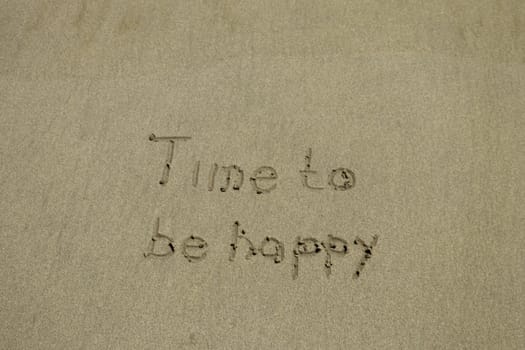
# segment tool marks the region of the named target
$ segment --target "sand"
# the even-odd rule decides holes
[[[525,241],[523,233],[525,206],[525,7],[522,0],[364,1],[247,1],[3,0],[0,7],[0,194],[1,275],[0,300],[0,349],[523,349],[525,345]],[[183,140],[149,139],[155,137],[188,137]]]

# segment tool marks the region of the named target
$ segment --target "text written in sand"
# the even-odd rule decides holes
[[[291,247],[292,279],[298,279],[301,259],[321,255],[323,268],[328,278],[332,273],[333,257],[344,257],[351,254],[360,257],[353,273],[353,278],[359,278],[367,262],[371,259],[373,250],[378,241],[378,235],[373,235],[370,241],[366,242],[358,236],[354,238],[351,244],[344,238],[328,234],[324,239],[297,236]],[[258,257],[271,260],[276,264],[282,263],[287,255],[283,240],[268,235],[258,244],[251,239],[245,229],[241,228],[239,221],[234,221],[230,230],[228,242],[226,246],[229,252],[229,261],[234,262],[238,252],[242,251],[246,260]],[[177,245],[170,234],[160,233],[160,218],[156,218],[153,233],[144,256],[149,257],[164,258],[175,254],[177,250],[190,262],[198,262],[204,260],[208,254],[209,246],[205,239],[196,235],[190,235]],[[303,168],[297,171],[300,186],[307,190],[320,191],[327,189],[337,191],[349,191],[356,185],[356,177],[354,171],[346,167],[339,167],[328,170],[324,182],[319,171],[312,169],[312,148],[305,151]],[[193,165],[190,173],[192,186],[197,188],[205,176],[207,191],[218,190],[222,192],[241,190],[245,184],[245,170],[237,164],[220,165],[216,163],[210,164],[204,172],[201,162],[197,160]],[[252,193],[258,195],[271,193],[278,188],[279,174],[273,165],[263,165],[250,172],[251,176],[247,179],[251,184]],[[164,187],[169,181],[174,164],[175,148],[176,143],[192,140],[190,136],[158,136],[151,134],[148,140],[165,145],[165,163],[161,171],[159,184]]]

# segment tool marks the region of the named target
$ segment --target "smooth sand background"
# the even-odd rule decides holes
[[[3,349],[524,349],[525,345],[524,173],[525,125],[525,5],[522,0],[364,1],[3,1],[0,6],[0,81],[1,179],[0,342]],[[291,280],[291,245],[297,235],[325,238],[327,234],[368,240],[377,233],[380,241],[360,280],[350,278],[360,257],[354,249],[348,258],[335,258],[332,278],[325,278],[322,256],[303,260],[298,280]],[[249,172],[262,165],[275,166],[279,175],[278,188],[270,194],[257,196],[248,185],[238,192],[207,192],[203,176],[200,188],[191,187],[191,167],[198,158],[203,165],[236,163]],[[237,219],[257,243],[268,234],[284,240],[286,260],[277,266],[267,259],[228,261],[231,224]],[[144,259],[157,215],[161,217],[161,231],[174,237],[176,245],[192,233],[205,237],[210,247],[205,261],[189,264],[179,252],[167,259]],[[358,182],[350,192],[306,191],[299,176],[308,146],[313,148],[313,167],[326,177],[329,169],[344,166],[354,170]],[[158,184],[167,148],[148,141],[151,132],[161,135],[189,135],[194,139],[177,146],[171,180],[165,187]]]

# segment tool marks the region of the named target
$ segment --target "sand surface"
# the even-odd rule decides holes
[[[0,349],[525,349],[525,173],[525,5],[522,0],[362,1],[246,1],[0,0],[0,248]]]

